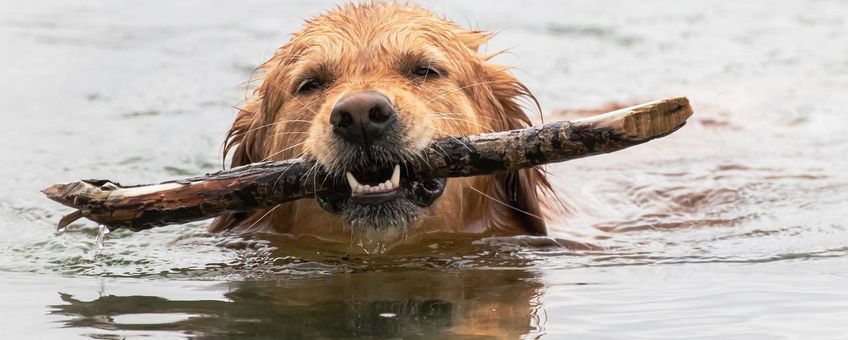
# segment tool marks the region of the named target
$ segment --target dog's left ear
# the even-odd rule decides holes
[[[485,57],[479,65],[478,74],[484,77],[478,81],[487,85],[470,87],[478,113],[491,123],[496,130],[501,131],[525,128],[533,125],[521,104],[530,105],[535,110],[541,112],[538,102],[527,87],[510,74],[507,68],[490,62]],[[523,227],[529,235],[546,235],[546,227],[543,215],[542,207],[548,206],[548,200],[557,197],[547,197],[553,191],[543,169],[538,167],[496,175],[494,187],[490,192],[503,203],[492,202],[492,204],[510,205],[507,209],[513,220]]]

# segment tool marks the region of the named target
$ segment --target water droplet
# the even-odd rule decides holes
[[[100,254],[103,248],[103,243],[105,236],[111,231],[105,226],[100,224],[98,234],[96,238],[95,246],[94,251],[94,257],[95,257]]]
[[[379,314],[379,316],[387,318],[392,318],[396,316],[396,314],[394,313],[383,313]]]

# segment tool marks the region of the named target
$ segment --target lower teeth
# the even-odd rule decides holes
[[[375,193],[388,192],[394,190],[399,187],[400,175],[400,170],[399,165],[395,165],[391,178],[387,179],[385,182],[373,185],[361,184],[350,171],[346,173],[347,180],[353,193]]]

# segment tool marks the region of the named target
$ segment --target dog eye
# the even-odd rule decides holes
[[[306,79],[302,82],[300,84],[297,88],[296,93],[305,93],[313,91],[318,89],[322,87],[323,85],[319,80],[312,78],[308,79]]]
[[[414,74],[417,76],[424,77],[436,77],[440,76],[440,73],[435,69],[431,67],[427,66],[422,66],[415,70]]]

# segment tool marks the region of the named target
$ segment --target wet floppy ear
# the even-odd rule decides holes
[[[485,61],[481,65],[483,78],[482,83],[487,85],[479,87],[486,92],[482,94],[489,103],[490,109],[479,113],[497,121],[497,130],[505,130],[516,129],[531,126],[531,121],[525,113],[522,102],[532,105],[534,109],[540,112],[538,101],[524,84],[519,81],[505,67]]]
[[[224,146],[223,157],[226,158],[228,154],[232,151],[231,167],[235,167],[255,162],[260,156],[258,148],[257,123],[261,101],[248,102],[244,107],[240,109],[234,122],[227,134],[226,140]]]
[[[232,126],[228,132],[224,148],[224,158],[231,151],[233,151],[231,166],[239,166],[263,160],[263,144],[268,140],[267,135],[278,112],[282,107],[285,93],[282,87],[283,70],[275,69],[268,73],[260,87],[255,90],[253,97],[239,112]]]
[[[478,114],[484,117],[483,121],[487,121],[493,129],[500,131],[524,128],[532,124],[525,112],[522,103],[528,104],[540,112],[539,104],[527,87],[510,74],[505,67],[484,61],[481,65],[483,77],[482,82],[487,84],[476,91],[475,100],[483,104],[478,110]],[[492,192],[502,202],[508,204],[511,208],[495,202],[491,204],[499,205],[502,213],[507,213],[530,235],[546,235],[546,228],[542,208],[548,205],[548,199],[556,199],[551,186],[541,167],[534,168],[496,175]]]
[[[231,167],[239,166],[249,164],[261,159],[260,151],[257,147],[260,145],[258,131],[260,130],[258,122],[258,118],[260,114],[261,100],[257,99],[247,103],[244,107],[240,109],[234,122],[227,134],[224,146],[223,156],[224,160],[232,150]],[[239,213],[235,214],[226,214],[216,217],[207,228],[211,232],[218,232],[226,230],[238,224],[246,218],[248,214]]]
[[[254,91],[253,96],[239,111],[235,120],[227,134],[223,154],[224,159],[232,151],[231,167],[236,167],[264,160],[265,143],[269,140],[268,135],[277,113],[282,107],[285,94],[280,81],[284,78],[281,70],[277,69],[268,72],[262,84]],[[226,230],[251,220],[251,215],[244,213],[236,213],[234,214],[225,214],[215,218],[208,227],[209,232],[217,232]],[[273,62],[278,63],[273,59],[262,66]]]

